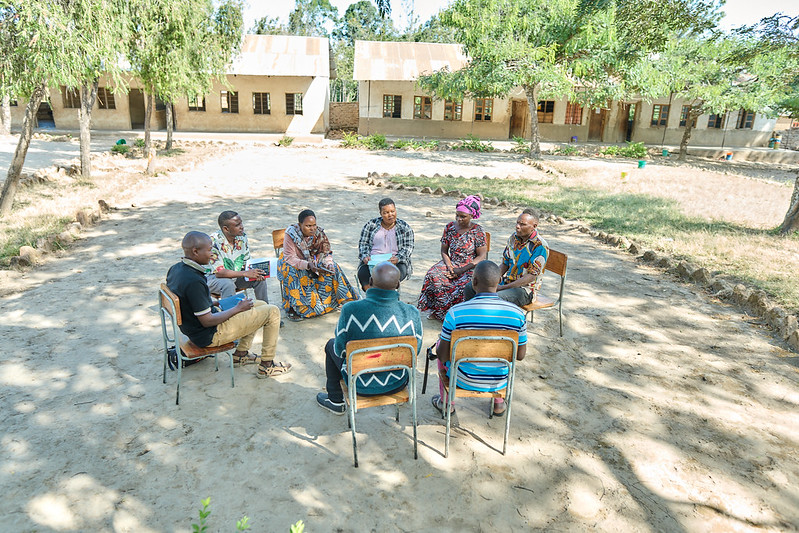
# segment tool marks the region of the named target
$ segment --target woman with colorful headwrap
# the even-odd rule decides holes
[[[315,214],[310,210],[303,210],[298,217],[298,224],[293,224],[286,229],[283,252],[278,263],[278,270],[281,281],[282,304],[290,319],[299,320],[325,314],[334,310],[344,303],[358,299],[356,292],[338,265],[333,260],[329,241],[323,229],[317,226]]]
[[[487,246],[485,234],[481,226],[473,221],[480,217],[480,199],[476,196],[468,196],[460,201],[456,206],[455,220],[447,225],[441,239],[441,260],[430,268],[425,276],[421,293],[417,306],[421,312],[427,311],[431,317],[442,321],[450,307],[464,300],[464,289],[471,283],[472,271],[475,265],[487,257]]]

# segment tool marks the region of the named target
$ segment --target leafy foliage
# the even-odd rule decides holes
[[[607,155],[614,157],[620,156],[621,157],[626,157],[638,159],[641,159],[647,156],[647,150],[643,142],[627,142],[627,146],[621,147],[623,146],[612,145],[607,147],[600,151],[600,154]]]
[[[481,152],[491,152],[495,150],[491,142],[487,141],[483,142],[477,137],[470,134],[466,139],[462,139],[450,147],[454,150],[459,150]]]
[[[292,137],[284,135],[278,142],[277,144],[282,147],[286,147],[290,146],[293,142],[294,141],[294,137]]]

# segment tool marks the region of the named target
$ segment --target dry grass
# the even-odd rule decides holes
[[[676,168],[648,168],[638,172],[621,163],[570,162],[556,166],[567,175],[539,180],[491,180],[394,177],[393,181],[410,186],[444,187],[529,205],[567,217],[582,220],[598,229],[627,236],[650,247],[705,267],[718,274],[764,290],[788,309],[799,310],[799,280],[796,275],[796,265],[799,261],[799,236],[781,238],[775,230],[787,209],[792,189],[785,185],[729,175]],[[621,171],[630,172],[623,181]]]

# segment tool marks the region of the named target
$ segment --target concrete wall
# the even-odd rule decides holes
[[[799,150],[799,128],[791,128],[785,130],[781,132],[781,148],[792,150]]]
[[[219,83],[214,84],[211,93],[205,95],[206,111],[188,111],[188,99],[180,98],[174,105],[178,130],[187,131],[252,132],[267,132],[297,134],[324,133],[328,130],[329,116],[329,79],[325,77],[283,77],[228,75],[227,80],[233,88],[228,88]],[[239,113],[222,113],[220,91],[229,90],[238,92]],[[286,115],[285,93],[303,93],[303,115]],[[267,115],[254,113],[252,97],[253,92],[270,93],[271,113]]]
[[[348,129],[358,128],[359,122],[359,103],[357,102],[331,102],[329,112],[330,112],[329,125],[330,129],[350,128]]]
[[[752,129],[735,129],[738,114],[738,110],[728,112],[726,123],[723,128],[707,128],[709,115],[701,115],[697,120],[697,126],[693,129],[689,145],[698,146],[733,146],[766,146],[776,123],[776,119],[768,118],[760,112],[756,114]],[[663,143],[680,145],[685,128],[679,126],[680,117],[682,106],[686,105],[684,100],[676,99],[672,101],[669,113],[667,126],[651,126],[651,121],[653,106],[657,104],[665,105],[669,104],[669,98],[655,100],[651,103],[643,102],[636,103],[640,107],[632,138],[633,142],[643,142],[647,144],[658,144]]]

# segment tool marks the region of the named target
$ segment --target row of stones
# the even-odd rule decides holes
[[[83,209],[76,212],[74,221],[61,233],[39,238],[35,247],[29,246],[21,246],[18,256],[10,258],[10,266],[17,268],[28,267],[38,263],[44,253],[49,253],[66,245],[73,242],[78,236],[82,229],[95,224],[101,219],[103,214],[111,209],[104,200],[98,200],[98,210]]]
[[[794,350],[799,351],[799,322],[796,317],[772,302],[764,291],[751,289],[742,284],[732,284],[720,277],[715,277],[705,268],[696,266],[684,260],[676,261],[668,255],[662,255],[652,250],[644,250],[640,244],[632,241],[626,237],[593,230],[582,223],[566,221],[563,217],[552,214],[541,213],[539,217],[551,223],[575,225],[578,230],[614,247],[623,249],[643,261],[663,269],[685,280],[707,288],[714,297],[737,304],[747,312],[764,319]],[[459,190],[447,191],[440,187],[434,190],[429,187],[406,187],[401,184],[395,186],[382,180],[389,180],[390,175],[385,173],[381,175],[376,172],[369,172],[366,183],[378,187],[445,196],[462,197],[467,196]],[[478,194],[485,203],[505,207],[518,207],[506,201],[501,201],[497,198],[483,198]],[[442,177],[437,174],[432,177]]]

